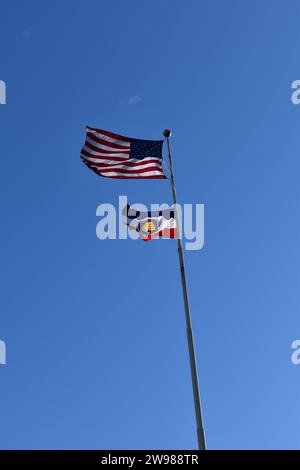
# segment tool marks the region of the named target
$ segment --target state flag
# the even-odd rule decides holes
[[[167,209],[160,211],[154,211],[142,212],[134,209],[129,205],[123,208],[122,214],[124,219],[124,223],[128,226],[130,230],[136,230],[142,240],[147,241],[157,237],[172,238],[178,238],[178,228],[174,208]]]

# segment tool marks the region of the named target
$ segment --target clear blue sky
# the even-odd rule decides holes
[[[213,449],[300,448],[299,367],[291,365],[291,342],[300,336],[299,307],[299,206],[299,138],[300,108],[291,104],[291,82],[300,78],[299,45],[299,2],[278,0],[160,1],[25,1],[1,2],[0,57],[0,79],[7,83],[7,105],[0,106],[1,198],[1,261],[0,338],[7,343],[7,366],[0,366],[1,432],[0,446],[4,449],[86,449],[196,449],[193,402],[189,371],[183,309],[175,241],[101,241],[96,238],[96,207],[103,202],[117,203],[118,195],[128,195],[130,202],[172,202],[167,181],[120,181],[96,177],[78,159],[87,124],[138,138],[158,139],[166,126],[174,130],[172,142],[179,203],[205,203],[205,247],[201,251],[185,253],[208,448]],[[133,96],[140,96],[140,102],[130,105]]]

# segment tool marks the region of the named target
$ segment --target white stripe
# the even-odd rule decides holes
[[[97,132],[97,131],[89,129],[87,129],[87,133],[92,134],[103,140],[107,140],[105,141],[110,142],[120,145],[121,145],[125,147],[130,147],[130,142],[125,142],[102,134]]]
[[[154,171],[138,173],[127,173],[113,172],[114,171],[110,172],[103,173],[103,176],[113,177],[114,176],[134,177],[151,176],[160,176],[164,174],[160,171]]]
[[[165,219],[164,217],[160,217],[160,222],[158,225],[158,229],[154,232],[150,233],[152,234],[167,229],[173,229],[177,228],[177,226],[176,219]],[[131,229],[135,229],[137,228],[139,224],[143,224],[149,220],[153,220],[153,216],[149,217],[148,216],[144,219],[140,219],[138,218],[129,220],[129,219],[125,220],[125,224]]]
[[[124,159],[129,158],[129,154],[125,153],[103,153],[95,151],[91,149],[85,145],[83,148],[83,150],[84,150],[91,155],[105,157],[111,157],[109,156],[116,157],[123,157]]]
[[[89,163],[102,163],[114,165],[117,164],[124,164],[128,161],[132,161],[128,158],[129,159],[123,159],[123,160],[119,162],[114,160],[109,159],[105,159],[101,158],[101,159],[96,158],[88,157],[82,154],[81,153],[81,157]]]
[[[88,137],[87,136],[86,141],[89,143],[98,148],[103,150],[107,150],[113,152],[123,152],[128,153],[130,152],[130,148],[122,149],[116,149],[112,147],[101,144]]]
[[[161,224],[159,228],[159,230],[163,230],[169,228],[167,229],[175,228],[173,229],[177,228],[176,219],[172,219],[174,218],[168,220],[164,218],[162,218]]]
[[[154,167],[160,170],[162,169],[161,165],[153,163],[149,163],[144,165],[139,165],[135,167],[130,166],[122,163],[114,165],[110,165],[109,167],[103,167],[91,164],[90,165],[90,166],[99,170],[100,171],[104,169],[105,170],[109,169],[114,170],[121,169],[130,170],[151,168]]]
[[[138,159],[124,158],[123,161],[117,162],[108,158],[108,159],[88,157],[83,154],[80,156],[90,162],[99,163],[110,163],[113,165],[119,165],[123,163],[124,160],[124,164],[129,163],[127,162],[137,163],[141,162],[142,163],[146,163],[150,160],[154,160],[156,161],[152,164],[158,163],[161,167],[161,159],[155,157],[151,158],[152,157],[147,157],[143,159]],[[118,155],[113,155],[116,156]]]

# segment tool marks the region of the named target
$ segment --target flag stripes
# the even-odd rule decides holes
[[[106,177],[117,178],[142,178],[165,179],[162,168],[162,147],[163,141],[154,141],[134,139],[98,129],[87,127],[87,131],[85,143],[81,151],[81,160],[93,171],[99,175]]]

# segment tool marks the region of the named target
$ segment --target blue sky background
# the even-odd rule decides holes
[[[95,176],[80,162],[79,155],[87,124],[139,138],[158,139],[166,126],[173,130],[172,145],[179,203],[205,203],[205,247],[201,251],[185,253],[208,448],[213,449],[300,449],[299,367],[291,365],[291,342],[300,337],[299,310],[299,169],[299,137],[300,107],[291,104],[291,82],[300,78],[299,47],[300,2],[271,0],[167,1],[36,1],[0,2],[0,79],[7,83],[7,104],[0,107],[1,269],[0,336],[7,344],[7,366],[0,366],[0,447],[4,449],[191,449],[196,448],[194,413],[187,351],[182,298],[175,241],[101,241],[96,238],[96,207],[102,202],[117,203],[119,195],[127,195],[130,202],[172,202],[167,181],[115,181]]]

